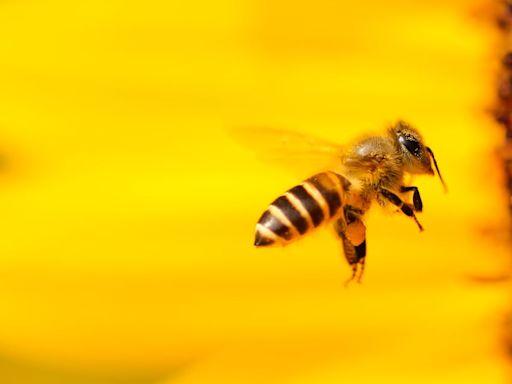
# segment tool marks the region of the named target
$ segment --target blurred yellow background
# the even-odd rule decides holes
[[[482,1],[378,1],[354,2],[323,0],[317,2],[232,0],[183,2],[92,0],[85,2],[8,0],[0,2],[0,382],[5,383],[433,383],[505,383],[508,378],[500,333],[508,298],[505,286],[477,284],[472,279],[500,274],[508,267],[509,251],[497,235],[506,221],[505,198],[500,188],[500,165],[494,154],[502,137],[485,110],[491,106],[497,65],[496,39]],[[434,151],[451,192],[445,195],[438,180],[426,177],[417,179],[426,209],[420,219],[427,230],[420,234],[413,222],[399,215],[385,216],[376,208],[368,218],[368,261],[364,284],[342,288],[350,271],[342,257],[340,246],[330,231],[324,230],[284,249],[253,249],[254,224],[269,202],[307,176],[262,161],[228,133],[237,127],[266,126],[311,134],[342,143],[358,134],[381,129],[400,117],[418,126]]]

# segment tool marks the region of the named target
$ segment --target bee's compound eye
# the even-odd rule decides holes
[[[407,150],[408,151],[415,156],[418,157],[421,155],[421,146],[419,142],[413,138],[406,138],[403,136],[399,136],[399,141]]]

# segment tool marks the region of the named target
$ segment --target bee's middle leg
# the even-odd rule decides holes
[[[414,213],[414,209],[408,204],[403,202],[397,195],[390,191],[385,189],[381,189],[380,194],[386,199],[396,206],[400,208],[403,213],[408,216],[413,218],[421,231],[423,231],[423,228]]]

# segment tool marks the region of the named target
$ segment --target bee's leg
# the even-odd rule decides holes
[[[422,211],[423,206],[419,191],[417,187],[415,186],[401,186],[400,188],[400,192],[405,192],[414,191],[413,194],[413,203],[415,211],[420,212]]]
[[[383,197],[391,202],[391,203],[400,208],[403,213],[408,216],[413,218],[421,231],[423,231],[423,227],[422,226],[419,222],[414,213],[414,212],[413,208],[409,205],[405,203],[395,194],[385,189],[380,189],[380,192]]]
[[[357,280],[358,283],[361,283],[365,268],[365,257],[361,257],[359,265],[360,265],[360,272],[359,276]],[[363,244],[366,245],[366,243]]]
[[[357,260],[357,264],[359,265],[359,274],[357,277],[357,282],[361,283],[364,272],[365,267],[366,249],[366,228],[360,217],[358,217],[347,226],[346,235],[348,239],[353,245],[355,252],[355,256]]]
[[[352,274],[350,278],[346,280],[345,285],[346,286],[353,280],[355,279],[358,273],[359,267],[359,263],[356,254],[355,247],[350,241],[347,237],[345,230],[346,230],[346,224],[344,220],[338,219],[334,224],[335,230],[342,242],[343,252],[346,259],[352,269]]]
[[[355,279],[360,283],[363,275],[365,258],[366,254],[365,227],[359,215],[349,210],[345,209],[345,217],[337,220],[334,225],[336,232],[342,241],[343,249],[346,260],[352,268],[352,276],[346,281],[345,285],[346,285]]]

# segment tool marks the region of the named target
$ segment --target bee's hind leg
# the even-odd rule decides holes
[[[358,271],[360,271],[359,267],[359,263],[355,262],[357,263],[352,264],[352,275],[344,282],[344,286],[346,289],[351,282],[355,280],[356,281],[359,283],[361,282],[361,278],[356,276],[362,274]]]
[[[352,270],[352,275],[345,281],[344,286],[347,287],[349,283],[355,280],[357,283],[361,283],[365,268],[365,253],[358,249],[358,246],[354,246],[347,238],[343,239],[345,256],[347,256],[347,243],[349,243],[349,246],[355,250],[355,261],[349,262],[351,266]],[[349,260],[349,257],[346,258]]]
[[[335,229],[342,242],[344,254],[347,261],[352,268],[352,275],[345,283],[346,287],[351,281],[355,280],[359,283],[361,283],[365,265],[366,249],[366,244],[365,235],[366,229],[359,215],[349,210],[345,210],[345,218],[338,219],[334,224]]]

